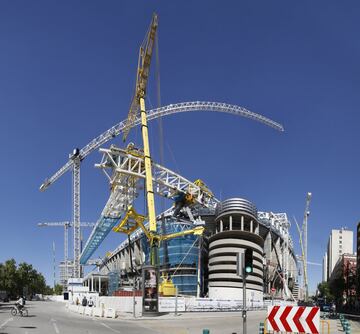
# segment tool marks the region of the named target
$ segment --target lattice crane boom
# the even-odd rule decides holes
[[[129,132],[139,114],[140,102],[140,98],[145,98],[147,89],[147,84],[149,76],[152,55],[155,42],[156,35],[158,24],[158,19],[157,14],[154,13],[152,19],[148,32],[140,48],[139,52],[138,65],[136,79],[135,91],[130,107],[123,134],[123,141],[125,142]]]
[[[43,227],[47,226],[48,227],[62,227],[66,225],[69,227],[72,227],[73,225],[73,223],[69,221],[65,221],[61,222],[48,222],[38,223],[38,226]],[[82,227],[94,227],[96,223],[92,222],[81,222],[80,225]]]

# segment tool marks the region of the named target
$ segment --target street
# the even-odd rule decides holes
[[[35,333],[40,334],[76,334],[81,333],[92,334],[96,333],[103,334],[117,333],[130,334],[146,333],[151,334],[159,333],[164,334],[202,334],[202,330],[206,328],[210,330],[210,334],[242,333],[242,325],[241,314],[233,312],[225,313],[216,312],[210,313],[184,313],[176,317],[172,314],[169,314],[155,318],[137,319],[133,319],[129,315],[115,319],[93,318],[70,312],[65,308],[65,304],[61,303],[44,301],[40,302],[28,302],[26,306],[29,311],[29,317],[11,316],[10,311],[11,304],[2,304],[0,308],[0,334],[31,334]],[[264,321],[265,315],[265,311],[253,311],[248,313],[248,334],[258,333],[259,323]]]

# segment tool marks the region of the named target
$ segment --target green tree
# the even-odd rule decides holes
[[[55,293],[55,295],[61,295],[63,292],[63,286],[59,284],[56,284],[54,289]]]
[[[342,305],[344,300],[345,282],[344,278],[339,278],[331,281],[330,286],[329,284],[330,289],[338,306]]]
[[[332,293],[331,292],[330,286],[329,286],[328,282],[323,282],[317,285],[319,286],[317,287],[319,292],[319,297],[326,299],[327,302],[330,302],[334,300],[334,297]]]
[[[30,296],[36,293],[43,294],[52,294],[52,289],[47,286],[44,276],[36,271],[31,264],[23,262],[16,266],[16,262],[13,258],[5,262],[4,264],[0,263],[0,290],[5,290],[12,297],[16,297],[21,295],[25,295]]]
[[[10,259],[5,262],[3,266],[3,270],[4,278],[3,277],[4,290],[6,290],[10,296],[15,297],[17,297],[18,293],[17,288],[17,273],[16,262],[14,259]]]

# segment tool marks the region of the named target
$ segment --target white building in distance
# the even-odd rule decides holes
[[[323,265],[322,277],[322,281],[325,282],[328,280],[328,258],[327,253],[326,251],[323,257],[323,261],[322,265]]]
[[[59,265],[60,279],[59,281],[60,285],[65,286],[67,285],[67,279],[72,278],[74,273],[74,266],[72,261],[68,261],[67,266],[65,266],[65,262],[63,261],[61,261]],[[67,276],[66,273],[66,268],[67,270]]]
[[[333,270],[336,264],[339,259],[344,253],[353,254],[353,231],[348,230],[343,228],[339,230],[332,230],[329,238],[327,250],[327,280],[331,275]]]

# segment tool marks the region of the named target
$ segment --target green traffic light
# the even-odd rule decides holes
[[[252,272],[252,268],[250,267],[245,267],[245,272],[247,273],[251,273]]]

